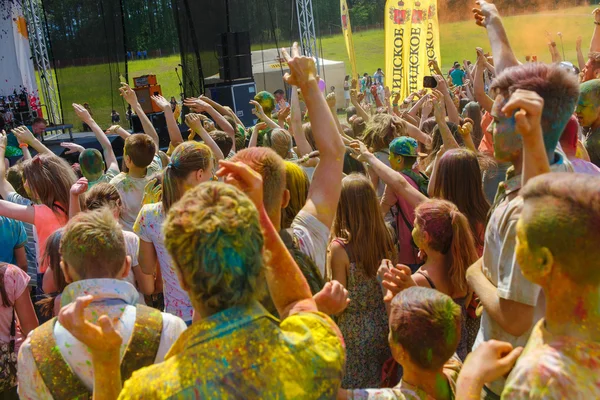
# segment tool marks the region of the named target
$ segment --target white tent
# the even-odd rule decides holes
[[[257,92],[265,90],[272,93],[278,89],[284,89],[283,76],[289,69],[286,63],[281,63],[279,58],[280,54],[277,49],[265,49],[252,52],[252,67],[254,79],[256,84]],[[334,86],[337,99],[337,103],[336,108],[345,108],[345,103],[343,85],[346,74],[345,63],[341,61],[336,61],[320,59],[321,71],[321,78],[326,82],[326,93],[330,93],[330,88]],[[220,80],[217,74],[206,79],[204,83],[209,84]]]

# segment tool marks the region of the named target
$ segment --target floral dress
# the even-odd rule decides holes
[[[388,318],[383,300],[382,290],[376,276],[370,277],[351,259],[347,280],[347,288],[349,297],[351,301],[348,307],[336,320],[343,335],[346,346],[346,371],[342,383],[342,387],[347,389],[370,388],[379,388],[381,381],[383,364],[391,357],[391,353],[388,342]],[[346,248],[346,244],[337,238],[335,241]]]

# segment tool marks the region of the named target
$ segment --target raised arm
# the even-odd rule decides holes
[[[184,103],[186,105],[192,109],[197,112],[204,112],[208,113],[219,127],[223,131],[232,139],[233,143],[232,151],[237,152],[238,150],[235,146],[236,141],[234,128],[227,121],[217,110],[208,103],[200,99],[186,99]]]
[[[88,189],[88,182],[87,178],[83,177],[73,184],[70,190],[69,215],[69,219],[73,218],[76,215],[81,211],[80,201],[80,196],[84,194]]]
[[[600,8],[597,8],[593,10],[593,13],[595,25],[594,30],[591,42],[589,51],[590,53],[595,52],[600,52]]]
[[[151,97],[152,101],[163,111],[167,125],[170,141],[173,147],[176,147],[184,141],[172,110],[170,102],[161,95],[155,95]]]
[[[358,156],[358,160],[364,162],[368,163],[370,167],[387,186],[387,187],[392,189],[394,193],[404,198],[412,205],[416,205],[415,206],[428,199],[420,191],[416,189],[406,180],[402,174],[389,167],[371,153],[362,142],[354,141],[352,147]]]
[[[282,319],[299,312],[316,312],[317,308],[306,280],[293,258],[288,251],[278,233],[275,229],[264,207],[263,200],[263,183],[261,175],[243,163],[235,163],[221,160],[217,175],[223,177],[226,183],[232,184],[242,189],[252,201],[257,208],[264,237],[265,250],[270,253],[269,264],[265,271],[265,275],[270,294],[274,304]],[[294,66],[290,66],[294,74]]]
[[[358,93],[356,89],[351,89],[350,92],[351,102],[352,104],[355,108],[358,116],[362,118],[365,122],[365,123],[369,121],[370,117],[368,113],[364,110],[360,103],[358,99]]]
[[[541,122],[544,100],[536,92],[518,89],[511,96],[508,101],[504,106],[502,110],[506,115],[514,115],[516,123],[516,131],[520,133],[523,139],[523,158],[522,187],[529,181],[528,180],[542,174],[550,172],[549,155],[546,151],[544,144]]]
[[[279,125],[275,122],[268,116],[265,113],[261,105],[257,102],[251,99],[250,104],[254,106],[254,108],[252,112],[259,120],[266,123],[268,128],[274,129],[279,128]]]
[[[311,120],[311,125],[317,149],[320,153],[320,161],[315,170],[306,203],[302,210],[314,216],[326,226],[331,228],[341,191],[341,184],[345,147],[340,136],[337,132],[336,125],[325,99],[319,89],[316,78],[316,68],[313,58],[301,56],[296,42],[292,49],[292,58],[284,48],[283,53],[289,65],[291,74],[286,74],[285,79],[289,84],[297,86],[301,88]]]
[[[493,100],[489,97],[485,91],[485,84],[484,79],[485,65],[487,62],[481,48],[477,48],[477,62],[475,68],[473,85],[474,91],[475,100],[479,103],[481,108],[487,112],[491,112],[493,104]]]
[[[0,162],[0,196],[4,199],[8,198],[8,194],[15,191],[11,184],[7,181],[6,176],[6,166],[4,162],[7,140],[6,132],[3,129],[0,133],[0,160],[3,162]]]
[[[24,143],[33,148],[40,154],[54,155],[55,154],[45,146],[31,133],[27,127],[22,126],[17,128],[13,129],[13,133],[16,137],[19,143]]]
[[[88,110],[81,105],[74,103],[72,105],[76,114],[82,122],[88,125],[94,133],[96,138],[101,145],[103,150],[104,156],[108,168],[119,172],[119,166],[110,141],[100,127],[91,116]]]
[[[452,134],[446,122],[443,111],[442,105],[443,99],[443,95],[438,91],[434,89],[433,93],[434,113],[436,121],[438,125],[443,142],[446,149],[447,150],[461,147],[460,146]]]
[[[151,122],[146,115],[138,101],[135,93],[130,87],[127,83],[121,83],[122,86],[119,90],[122,96],[132,108],[132,110],[139,118],[143,128],[145,134],[149,136],[154,141],[156,148],[156,153],[158,153],[160,149],[160,144],[158,135],[154,127]]]
[[[509,67],[520,65],[511,47],[499,13],[495,5],[483,0],[476,1],[480,8],[474,8],[473,12],[476,24],[486,28],[489,41],[491,45],[494,61],[494,65],[498,73]]]
[[[205,130],[202,123],[202,119],[199,114],[187,114],[185,119],[186,125],[192,129],[195,133],[199,135],[206,145],[210,148],[214,155],[216,160],[220,160],[224,159],[223,153],[211,136]]]
[[[235,112],[228,107],[222,105],[211,99],[206,96],[202,95],[199,99],[205,102],[211,106],[218,112],[223,116],[228,115],[232,117],[235,120],[238,125],[244,126],[243,122],[239,119]],[[237,149],[240,150],[242,149]]]
[[[297,87],[292,86],[291,99],[291,121],[290,130],[296,143],[298,155],[300,157],[310,154],[313,150],[304,133],[302,122],[302,115]]]
[[[441,75],[436,75],[435,78],[438,84],[436,89],[434,91],[442,94],[447,114],[449,121],[454,123],[458,125],[460,122],[460,117],[457,109],[451,96],[450,91],[448,87],[447,81]]]
[[[578,62],[578,66],[580,71],[584,69],[585,67],[586,61],[582,51],[582,38],[580,35],[577,39],[576,44],[576,49]]]

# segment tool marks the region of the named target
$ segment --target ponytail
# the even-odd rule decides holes
[[[200,170],[205,170],[210,166],[210,161],[213,157],[212,153],[209,147],[204,144],[193,141],[189,141],[181,144],[174,150],[171,157],[171,161],[163,172],[162,183],[162,196],[163,212],[166,214],[174,203],[175,203],[186,193],[182,183],[192,172]]]
[[[468,289],[466,281],[466,271],[478,258],[478,254],[475,245],[473,234],[468,220],[464,214],[457,210],[454,210],[450,213],[452,221],[452,239],[450,247],[450,267],[448,272],[454,292],[466,292]]]
[[[447,257],[449,267],[447,274],[451,284],[453,293],[462,293],[468,290],[466,279],[466,270],[479,258],[477,252],[473,235],[469,222],[465,215],[459,211],[455,204],[445,200],[431,199],[420,204],[415,210],[416,225],[429,234],[430,238],[429,246]]]

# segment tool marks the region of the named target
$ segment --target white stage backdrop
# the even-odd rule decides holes
[[[35,78],[35,72],[30,49],[26,22],[21,7],[20,2],[6,1],[0,1],[0,95],[6,95],[11,94],[16,89],[18,93],[25,87],[30,94],[38,95],[37,86]]]

